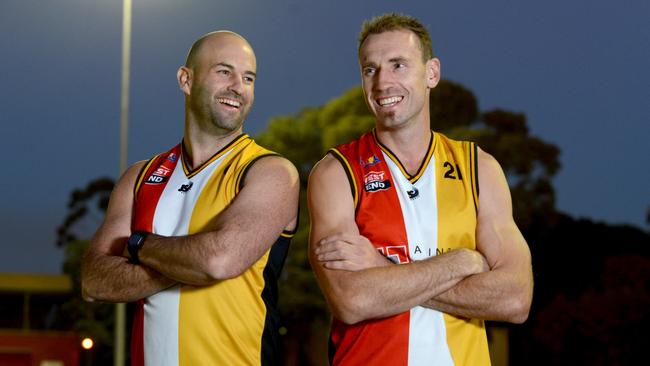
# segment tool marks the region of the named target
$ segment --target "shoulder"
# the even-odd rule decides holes
[[[261,154],[251,161],[243,175],[242,179],[242,183],[244,186],[258,180],[268,183],[277,183],[294,184],[299,182],[299,176],[296,167],[287,159],[274,153]]]
[[[479,171],[481,175],[481,182],[492,179],[500,177],[504,177],[503,169],[501,167],[498,161],[490,154],[486,152],[480,148],[477,148],[477,159]]]
[[[346,176],[343,166],[340,160],[340,156],[337,150],[332,149],[329,153],[325,155],[322,159],[315,164],[311,171],[309,179],[310,184],[322,181],[328,181],[335,180],[338,178],[345,178]]]
[[[130,183],[134,183],[141,174],[144,173],[145,167],[149,162],[149,160],[143,160],[135,163],[125,170],[122,174],[117,183],[117,184]]]
[[[479,197],[479,218],[488,215],[496,214],[500,216],[506,214],[511,216],[512,212],[510,190],[504,173],[498,161],[492,155],[480,149],[478,151],[478,167],[480,174],[479,184],[481,193]]]

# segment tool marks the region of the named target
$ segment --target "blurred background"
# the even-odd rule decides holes
[[[282,153],[297,165],[304,185],[311,167],[332,145],[352,139],[374,125],[361,97],[356,38],[363,20],[392,10],[418,17],[430,30],[435,55],[441,60],[444,81],[431,93],[432,128],[453,137],[473,140],[499,160],[511,185],[516,219],[532,250],[536,290],[530,317],[524,325],[489,324],[493,365],[636,365],[650,339],[648,335],[650,300],[650,157],[647,146],[650,136],[650,47],[649,2],[641,0],[516,2],[501,0],[486,2],[359,1],[263,0],[215,1],[134,0],[132,9],[128,125],[128,164],[151,157],[181,141],[183,121],[183,97],[174,78],[192,42],[206,32],[225,28],[241,33],[254,47],[258,61],[255,104],[244,128],[263,145]],[[114,305],[84,303],[79,296],[79,262],[88,240],[101,221],[114,180],[119,176],[123,5],[121,0],[3,0],[0,4],[0,118],[6,150],[0,189],[2,196],[0,227],[3,234],[0,262],[0,365],[109,365],[114,363]],[[306,259],[308,217],[303,195],[301,227],[293,242],[280,285],[284,323],[281,330],[287,365],[326,365],[329,315]],[[87,351],[80,343],[85,337],[95,342]]]

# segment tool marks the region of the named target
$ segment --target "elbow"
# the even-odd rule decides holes
[[[82,277],[81,282],[81,295],[84,301],[89,302],[94,302],[98,300],[98,295],[95,290],[91,285],[88,280],[84,277]]]
[[[234,258],[230,258],[231,256],[226,253],[210,258],[206,263],[204,271],[208,284],[223,280],[231,279],[239,276],[249,269]]]
[[[516,324],[521,324],[525,322],[528,318],[529,314],[530,306],[523,305],[521,302],[516,302],[512,307],[510,314],[506,320],[511,323]]]
[[[522,291],[514,297],[511,303],[509,315],[507,321],[516,324],[522,324],[527,320],[529,315],[532,302],[532,289],[527,289]]]
[[[376,317],[376,315],[366,311],[373,308],[368,303],[368,298],[364,295],[362,291],[353,291],[348,293],[338,296],[338,301],[334,302],[330,302],[330,306],[333,316],[342,322],[349,325],[353,325],[366,320]]]

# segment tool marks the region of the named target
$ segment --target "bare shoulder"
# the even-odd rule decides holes
[[[509,187],[504,172],[498,161],[492,155],[480,149],[478,151],[479,193],[479,221],[487,214],[507,215],[512,216],[512,207]]]
[[[121,176],[116,183],[111,196],[111,202],[118,200],[132,200],[134,188],[137,180],[141,173],[147,161],[143,160],[135,163],[128,168]]]
[[[317,185],[334,182],[347,180],[346,174],[340,162],[330,154],[328,154],[315,164],[311,171],[309,179],[309,186],[316,184]]]
[[[273,155],[269,156],[265,156],[252,164],[246,173],[244,181],[244,186],[255,182],[259,182],[289,184],[296,184],[299,180],[298,172],[295,166],[287,159],[278,155]]]
[[[489,179],[495,176],[503,175],[503,171],[498,161],[490,154],[486,152],[480,148],[478,148],[478,167],[480,176],[479,185],[484,176]]]

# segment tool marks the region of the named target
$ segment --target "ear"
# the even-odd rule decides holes
[[[177,72],[177,80],[179,84],[180,89],[182,90],[185,95],[190,95],[193,74],[191,69],[185,66],[181,66]]]
[[[441,75],[440,72],[441,67],[439,59],[435,58],[431,58],[426,64],[427,84],[428,88],[433,89],[437,85],[440,80]]]

